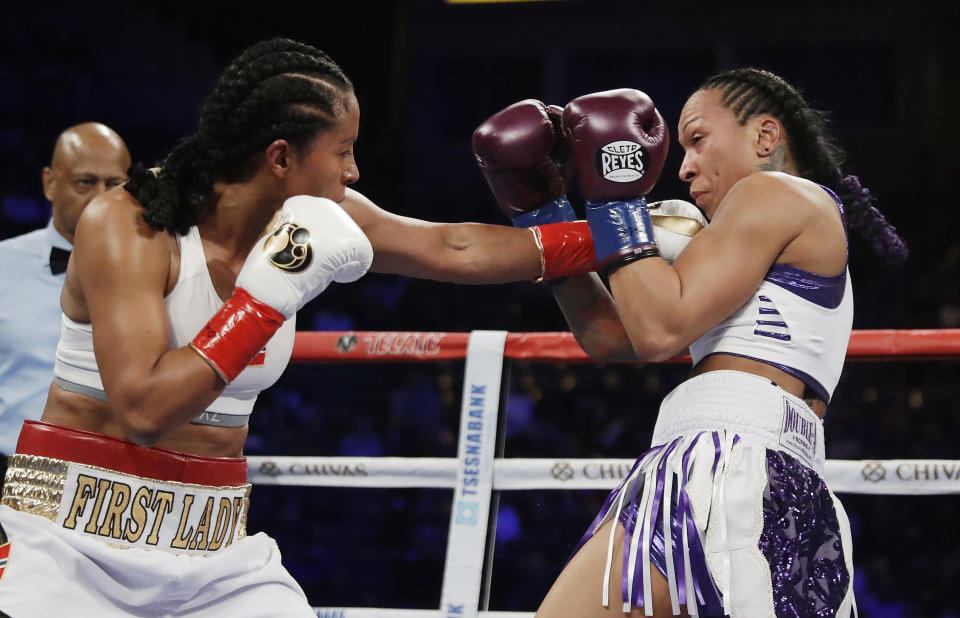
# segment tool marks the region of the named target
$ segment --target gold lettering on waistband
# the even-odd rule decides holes
[[[31,455],[16,454],[11,457],[2,503],[18,511],[44,517],[67,529],[103,540],[114,546],[153,546],[176,552],[216,552],[247,535],[245,530],[249,500],[250,485],[220,487],[147,479],[113,470]],[[172,521],[165,522],[166,515],[172,515]]]
[[[88,475],[79,474],[77,482],[77,490],[73,498],[69,513],[63,524],[63,528],[75,529],[77,522],[77,517],[83,515],[88,499],[94,495],[94,489],[97,479]]]
[[[97,479],[97,487],[93,509],[87,525],[83,531],[91,534],[95,534],[97,530],[97,525],[102,508],[105,495],[111,484],[110,479]]]
[[[146,542],[150,545],[157,545],[159,540],[159,530],[166,514],[172,512],[173,508],[172,503],[175,495],[172,492],[157,490],[152,508],[156,514],[154,524],[148,537]]]
[[[137,491],[132,500],[130,518],[126,525],[124,532],[124,538],[131,543],[135,543],[139,540],[146,528],[147,512],[150,508],[151,491],[147,487],[141,486]]]
[[[221,497],[216,521],[210,543],[207,549],[210,551],[215,551],[219,549],[223,542],[230,527],[232,511],[232,503],[227,497]]]
[[[209,540],[208,536],[214,502],[214,497],[208,497],[195,534],[188,548],[192,549],[206,550]]]
[[[237,497],[233,499],[233,511],[231,519],[231,527],[230,532],[227,538],[227,542],[225,546],[229,546],[238,535],[236,533],[238,520],[240,519],[243,508],[246,502],[245,498]]]
[[[178,529],[170,546],[171,548],[182,549],[186,549],[189,542],[193,534],[193,529],[191,526],[184,536],[184,531],[195,496],[191,494],[185,494],[183,500],[183,505],[181,511],[181,517]]]
[[[98,532],[99,536],[107,536],[117,539],[121,538],[123,530],[123,518],[124,512],[129,504],[131,495],[131,487],[127,484],[114,481],[111,485],[112,495],[109,501],[107,511],[102,524]]]

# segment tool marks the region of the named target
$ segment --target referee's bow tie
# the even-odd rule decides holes
[[[66,271],[71,251],[56,247],[52,247],[50,255],[50,267],[52,274],[56,275]]]

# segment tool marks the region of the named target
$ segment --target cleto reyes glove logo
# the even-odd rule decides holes
[[[301,272],[309,267],[312,261],[312,249],[309,230],[292,222],[288,221],[279,224],[272,234],[268,237],[264,244],[264,249],[271,264],[284,272],[293,273]]]
[[[619,183],[628,183],[636,181],[643,177],[649,164],[650,155],[640,144],[630,141],[622,140],[609,143],[600,148],[596,153],[594,161],[595,170],[606,180]]]

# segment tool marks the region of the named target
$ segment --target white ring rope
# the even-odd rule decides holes
[[[391,609],[380,607],[315,607],[318,618],[439,618],[446,615],[435,609]],[[478,615],[488,618],[533,618],[533,612],[490,612],[480,611]]]
[[[402,457],[284,457],[250,456],[248,478],[253,484],[328,487],[398,488],[455,488],[459,463],[456,458]],[[825,481],[835,493],[887,495],[931,495],[960,493],[960,460],[924,459],[893,459],[889,460],[826,460]],[[576,489],[611,490],[625,477],[635,461],[631,459],[585,459],[506,458],[494,460],[493,490]]]

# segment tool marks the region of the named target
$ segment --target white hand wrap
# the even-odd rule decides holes
[[[661,257],[669,263],[674,261],[696,233],[703,229],[709,223],[701,212],[694,204],[681,200],[666,200],[648,204],[648,211],[652,220],[654,237],[659,248]]]

